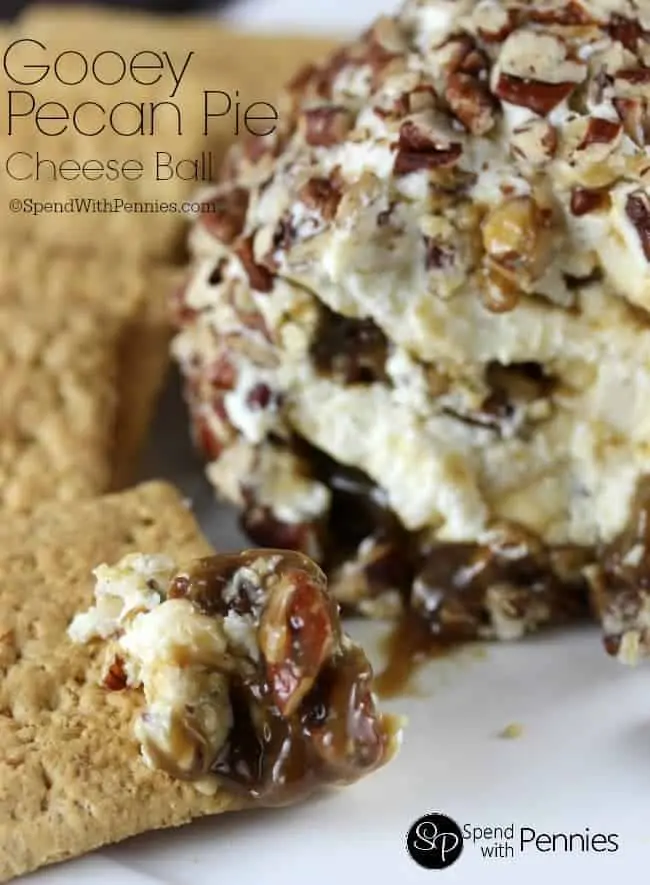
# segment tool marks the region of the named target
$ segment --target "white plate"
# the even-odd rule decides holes
[[[411,860],[405,849],[406,832],[417,818],[431,811],[443,812],[463,826],[532,828],[539,833],[618,833],[619,851],[609,853],[517,851],[513,859],[485,859],[480,848],[493,842],[467,843],[458,862],[444,871],[445,883],[519,883],[549,885],[549,876],[563,883],[580,874],[611,883],[611,875],[636,877],[650,857],[650,673],[645,669],[630,670],[607,659],[594,628],[538,637],[518,644],[486,646],[482,655],[468,649],[452,657],[427,663],[417,679],[417,695],[386,702],[386,706],[410,718],[402,751],[388,768],[354,787],[330,793],[294,808],[225,815],[177,830],[146,835],[79,860],[31,876],[30,885],[221,885],[330,885],[334,883],[422,883],[428,874]],[[206,531],[219,549],[232,549],[243,543],[231,511],[217,507],[187,440],[184,417],[176,385],[171,385],[151,436],[158,442],[148,454],[146,476],[167,476],[188,494]],[[365,643],[377,667],[382,666],[381,642],[386,626],[355,621],[350,632]],[[498,735],[510,723],[520,723],[524,731],[518,739],[504,739]]]

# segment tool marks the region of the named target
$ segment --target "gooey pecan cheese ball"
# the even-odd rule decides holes
[[[589,588],[585,575],[629,524],[638,485],[650,471],[650,2],[646,0],[548,0],[536,3],[495,0],[411,0],[325,62],[299,71],[284,92],[280,125],[275,135],[234,145],[220,182],[206,194],[213,207],[193,224],[191,275],[175,304],[179,330],[172,349],[183,371],[195,438],[209,461],[208,473],[217,491],[241,507],[244,525],[256,542],[303,550],[324,565],[340,602],[379,617],[414,607],[439,635],[514,638],[539,626],[586,615]]]
[[[342,632],[337,605],[328,593],[324,573],[301,553],[275,550],[251,550],[240,554],[216,555],[198,560],[183,570],[165,556],[129,554],[114,566],[102,565],[96,569],[95,606],[73,619],[68,633],[75,642],[108,641],[103,682],[106,690],[143,690],[145,705],[134,727],[145,763],[178,778],[193,781],[202,792],[214,792],[219,784],[269,806],[295,801],[323,784],[349,784],[384,765],[395,754],[401,739],[401,720],[378,711],[373,690],[373,671],[363,651]]]

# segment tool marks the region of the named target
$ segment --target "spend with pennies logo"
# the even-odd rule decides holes
[[[445,869],[457,861],[463,850],[463,835],[461,829],[457,823],[445,815],[438,813],[429,813],[416,821],[411,827],[407,835],[407,849],[411,857],[417,864],[426,869],[437,870]]]

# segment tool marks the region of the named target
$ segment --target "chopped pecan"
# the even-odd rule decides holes
[[[210,461],[216,460],[220,457],[226,446],[226,440],[217,434],[205,415],[199,414],[193,418],[192,431],[195,444],[204,456]]]
[[[499,43],[505,40],[517,25],[517,12],[513,9],[505,9],[495,4],[490,6],[484,6],[482,10],[478,7],[473,14],[477,25],[477,33],[485,43]]]
[[[614,98],[613,103],[618,115],[622,122],[625,134],[639,146],[643,146],[650,141],[650,106],[648,100],[640,98]]]
[[[570,204],[570,209],[572,214],[579,217],[590,213],[608,208],[610,201],[608,190],[607,188],[590,188],[576,187],[571,191]]]
[[[486,74],[490,67],[490,63],[486,54],[480,49],[472,38],[467,35],[452,38],[443,48],[443,65],[445,73],[449,74],[458,72],[472,75],[477,77],[482,74]]]
[[[102,685],[110,691],[121,691],[125,689],[128,683],[124,659],[117,654],[106,670],[103,680]]]
[[[451,245],[428,237],[424,237],[426,250],[426,254],[425,265],[427,270],[432,270],[445,269],[453,266],[455,262],[455,251]]]
[[[631,68],[620,70],[616,72],[616,80],[622,80],[633,85],[650,84],[650,67],[639,66],[638,68]]]
[[[250,283],[253,289],[260,292],[270,292],[273,287],[273,275],[269,269],[262,265],[256,263],[253,249],[254,233],[245,238],[241,238],[237,243],[234,250],[246,272]]]
[[[462,147],[460,143],[450,142],[440,144],[429,134],[412,121],[405,121],[400,128],[399,138],[396,147],[397,152],[394,165],[394,174],[399,175],[405,175],[415,171],[454,166],[462,154]]]
[[[576,0],[569,0],[566,4],[560,5],[553,8],[541,9],[535,6],[525,11],[526,18],[530,21],[543,24],[572,25],[586,25],[594,23],[594,18],[584,6]]]
[[[318,76],[319,70],[317,66],[311,63],[302,66],[288,82],[284,89],[295,98],[299,100],[307,93],[310,85],[313,84]]]
[[[370,30],[366,32],[366,37],[370,43],[383,49],[387,54],[396,55],[405,51],[406,47],[406,41],[397,18],[385,15],[379,17]]]
[[[490,257],[504,265],[523,268],[536,272],[545,253],[543,233],[548,230],[551,220],[540,206],[530,196],[520,196],[509,199],[493,208],[483,221],[482,232],[484,247]]]
[[[249,391],[246,397],[246,404],[253,410],[257,409],[262,410],[266,409],[271,405],[275,398],[273,392],[269,386],[263,382],[259,382]]]
[[[340,189],[333,184],[329,178],[316,177],[310,179],[303,185],[298,194],[300,200],[309,208],[320,213],[325,221],[330,221],[334,218],[342,196]]]
[[[614,13],[611,18],[608,31],[612,39],[621,43],[624,47],[632,52],[636,52],[638,42],[641,38],[643,34],[643,30],[638,21]]]
[[[446,88],[446,98],[453,113],[472,134],[480,136],[485,134],[491,130],[495,123],[494,113],[495,103],[488,89],[473,76],[459,72],[454,72],[448,78]]]
[[[171,318],[174,325],[179,328],[192,322],[198,314],[198,311],[188,305],[187,301],[188,285],[184,284],[175,288],[170,297],[170,306]]]
[[[589,121],[584,137],[578,147],[579,151],[593,144],[609,144],[615,141],[621,133],[622,127],[620,123],[597,117],[591,117]]]
[[[239,187],[234,188],[214,194],[206,200],[204,205],[210,207],[201,212],[200,221],[207,231],[213,235],[224,244],[229,245],[240,235],[244,227],[249,201],[249,194],[246,189]]]
[[[325,578],[314,565],[312,574],[296,569],[288,569],[277,584],[271,589],[259,626],[259,647],[266,663],[269,684],[277,706],[283,716],[291,716],[311,689],[324,663],[331,655],[335,641],[334,624],[336,616],[334,604],[325,591]]]
[[[305,110],[303,114],[305,127],[305,139],[309,145],[328,147],[338,144],[343,141],[353,125],[352,116],[348,110],[341,106],[321,106]]]
[[[628,196],[625,209],[628,217],[638,233],[642,248],[647,261],[650,262],[650,197],[646,191],[638,190]]]
[[[509,74],[501,73],[495,88],[495,93],[501,100],[514,105],[525,107],[542,116],[546,116],[555,107],[567,98],[577,86],[577,82],[549,83],[513,76]]]
[[[206,369],[206,377],[211,386],[219,390],[230,390],[234,388],[237,376],[237,371],[230,354],[226,351],[222,350]]]
[[[555,156],[558,144],[557,130],[546,120],[535,118],[514,130],[511,137],[511,146],[513,153],[534,167],[542,166]]]

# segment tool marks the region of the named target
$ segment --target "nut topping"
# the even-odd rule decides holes
[[[639,98],[614,98],[613,103],[617,113],[623,124],[625,133],[636,145],[645,146],[650,140],[650,106],[647,100]]]
[[[399,138],[396,148],[397,152],[393,168],[396,175],[405,175],[418,171],[454,166],[462,154],[462,147],[460,143],[439,143],[432,134],[428,133],[412,121],[405,121],[400,128]]]
[[[616,141],[620,134],[622,128],[620,123],[613,122],[602,118],[592,117],[589,121],[585,135],[581,143],[579,144],[578,149],[583,149],[593,144],[610,144]]]
[[[471,75],[457,72],[450,75],[447,81],[446,97],[452,111],[471,133],[475,135],[483,135],[490,131],[495,124],[494,113],[494,102],[486,86],[480,83]]]
[[[632,52],[636,52],[638,43],[644,33],[638,21],[616,14],[611,17],[608,31],[612,39],[622,43],[624,47]]]
[[[305,139],[310,146],[329,147],[341,143],[352,128],[353,123],[350,113],[345,107],[333,106],[323,106],[309,109],[304,112]]]
[[[502,100],[514,105],[525,107],[540,115],[545,116],[570,95],[576,86],[575,82],[555,83],[545,83],[517,77],[502,73],[499,78],[494,93]]]
[[[251,235],[238,241],[234,249],[234,253],[238,256],[246,272],[252,288],[260,292],[268,292],[272,291],[273,285],[273,275],[268,268],[256,262],[254,252],[254,234]]]
[[[321,177],[310,179],[300,190],[298,195],[302,202],[310,209],[319,212],[325,221],[330,221],[335,217],[341,198],[341,192],[330,179]]]
[[[570,206],[571,213],[575,216],[579,217],[600,210],[606,209],[610,204],[610,200],[609,193],[607,188],[596,188],[592,189],[577,187],[571,191]]]
[[[210,196],[206,202],[211,208],[202,212],[200,220],[204,227],[219,240],[226,245],[230,245],[242,233],[245,223],[249,199],[249,192],[243,188],[237,187],[221,191]]]
[[[628,196],[626,203],[626,214],[637,231],[646,260],[650,263],[650,198],[647,192],[638,190]]]

